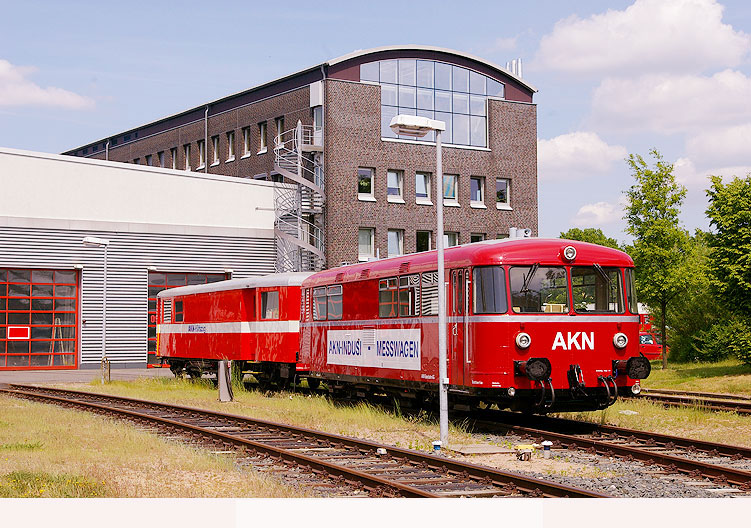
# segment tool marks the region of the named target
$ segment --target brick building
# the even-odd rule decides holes
[[[266,179],[295,185],[277,185],[275,198],[277,270],[310,269],[435,248],[435,144],[432,136],[417,140],[396,136],[387,125],[396,114],[418,115],[447,122],[443,137],[443,188],[445,203],[444,223],[448,245],[508,236],[510,227],[537,229],[536,107],[533,102],[534,87],[513,73],[487,61],[460,52],[427,46],[383,47],[355,52],[288,76],[69,151],[64,154],[247,178]]]

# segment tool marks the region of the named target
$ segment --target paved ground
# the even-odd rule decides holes
[[[88,383],[93,380],[101,378],[101,371],[97,369],[84,369],[80,370],[59,370],[37,371],[0,371],[0,384],[7,383],[37,383],[41,384],[48,383]],[[143,377],[172,377],[171,371],[166,368],[158,368],[144,369],[133,368],[129,369],[111,369],[111,380],[131,380]]]

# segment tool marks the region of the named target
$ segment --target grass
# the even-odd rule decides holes
[[[56,475],[40,472],[15,471],[0,477],[0,498],[32,498],[53,497],[76,498],[92,498],[105,496],[107,488],[100,483],[85,477],[64,474]]]
[[[653,362],[653,369],[648,379],[644,381],[643,386],[647,388],[658,389],[668,389],[707,392],[734,393],[751,396],[751,366],[743,364],[734,358],[715,363],[700,363],[668,364],[668,369],[663,370],[660,364]]]
[[[434,440],[439,438],[439,424],[425,413],[407,414],[400,411],[389,412],[366,402],[348,404],[334,403],[324,396],[285,392],[264,393],[254,390],[234,389],[235,402],[219,403],[217,388],[202,380],[195,382],[170,378],[153,378],[126,382],[114,381],[104,386],[96,383],[86,386],[86,390],[198,407],[247,416],[376,441],[414,449],[430,451]],[[471,442],[471,437],[464,423],[451,423],[450,435],[458,442]]]
[[[0,419],[4,425],[0,429],[0,497],[305,497],[306,491],[298,491],[264,475],[238,469],[232,459],[161,437],[118,421],[84,412],[0,396]]]
[[[605,410],[583,413],[560,413],[558,416],[596,423],[613,425],[641,430],[733,445],[751,446],[751,417],[728,412],[713,412],[697,408],[667,408],[647,400],[620,400]],[[634,411],[638,414],[621,414],[621,411]]]

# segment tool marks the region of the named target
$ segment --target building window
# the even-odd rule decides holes
[[[416,203],[432,205],[430,194],[431,186],[431,174],[426,172],[416,172],[415,185]]]
[[[485,240],[485,234],[479,233],[472,233],[470,236],[470,241],[471,243],[480,242],[484,240]]]
[[[358,231],[358,261],[367,261],[374,257],[374,228],[360,228]]]
[[[211,138],[212,144],[212,149],[213,153],[212,160],[212,166],[218,165],[220,163],[219,148],[219,136],[214,136]]]
[[[359,80],[381,84],[381,120],[382,138],[399,138],[389,127],[390,120],[397,114],[417,115],[446,122],[446,129],[442,134],[443,143],[487,147],[487,98],[504,98],[504,85],[496,80],[465,68],[436,61],[408,59],[393,59],[361,64]],[[419,140],[433,142],[435,137],[432,132]]]
[[[140,164],[140,158],[136,158],[133,160],[133,164],[138,164],[136,165]]]
[[[496,205],[498,209],[511,209],[510,198],[510,188],[511,184],[509,179],[501,178],[496,178]]]
[[[485,207],[484,202],[484,178],[482,177],[472,176],[470,179],[470,205],[473,207]]]
[[[145,160],[146,165],[148,166],[152,166],[152,155],[146,155]]]
[[[227,137],[228,153],[227,162],[234,161],[235,157],[235,135],[234,131],[227,132]]]
[[[173,169],[177,169],[177,148],[176,147],[170,149],[171,161],[171,168]]]
[[[388,202],[404,203],[403,196],[403,171],[390,170],[387,172]]]
[[[389,257],[401,255],[403,254],[403,240],[404,230],[388,230],[388,255]]]
[[[443,196],[444,200],[452,204],[458,204],[458,194],[457,187],[458,175],[444,174],[443,177]]]
[[[497,233],[496,239],[507,239],[510,237],[509,233],[499,233],[498,235]]]
[[[267,130],[267,122],[263,122],[258,124],[259,138],[259,147],[258,154],[261,154],[267,152],[267,136],[266,138]]]
[[[184,144],[184,154],[185,164],[184,166],[185,170],[190,171],[191,169],[190,159],[191,151],[191,146],[190,144],[186,144],[185,146]]]
[[[375,201],[374,192],[374,169],[370,168],[358,168],[358,200]]]
[[[73,270],[29,269],[12,269],[0,268],[0,370],[8,369],[51,367],[72,367],[76,366],[78,300],[79,296],[77,272]]]
[[[159,166],[162,168],[166,167],[165,166],[165,160],[164,151],[160,151],[157,155],[158,156]]]
[[[444,235],[444,247],[451,247],[459,245],[459,232],[446,232]]]
[[[250,127],[245,127],[242,129],[243,137],[243,158],[248,157],[251,153],[251,140]]]
[[[277,141],[279,142],[283,141],[281,137],[284,132],[284,117],[277,117],[275,120],[276,131],[277,137]]]
[[[431,249],[431,245],[432,231],[417,231],[416,236],[416,251],[419,252],[429,251]]]

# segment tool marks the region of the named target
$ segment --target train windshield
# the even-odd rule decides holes
[[[627,295],[627,299],[630,312],[634,314],[638,314],[638,307],[635,288],[634,281],[634,270],[631,268],[625,268],[625,290]]]
[[[515,313],[567,313],[569,309],[567,275],[565,267],[545,267],[535,264],[531,266],[524,266],[512,267],[509,272],[512,300],[512,308]]]
[[[478,314],[498,314],[507,312],[506,284],[504,268],[498,266],[485,266],[481,267],[475,267],[473,271],[473,313]]]
[[[604,268],[596,263],[592,266],[571,267],[571,273],[573,304],[576,313],[623,313],[625,309],[620,269],[616,268]]]

